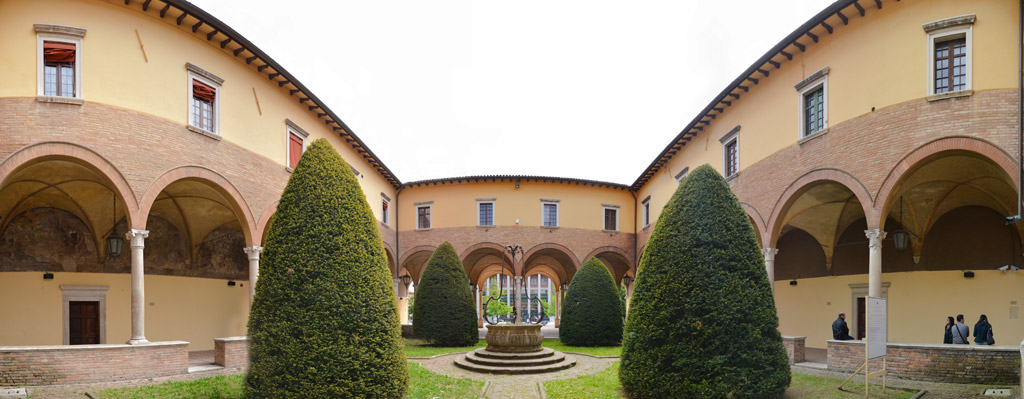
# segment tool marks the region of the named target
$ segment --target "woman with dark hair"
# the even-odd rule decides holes
[[[993,345],[994,343],[992,327],[989,323],[986,315],[982,314],[975,326],[974,337],[975,337],[974,342],[979,345]]]
[[[947,316],[947,323],[944,328],[945,332],[944,333],[943,344],[953,344],[952,332],[952,328],[955,324],[954,318],[951,316]]]

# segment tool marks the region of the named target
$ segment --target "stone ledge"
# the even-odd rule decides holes
[[[981,345],[953,344],[925,344],[903,343],[897,343],[889,342],[887,347],[915,349],[931,349],[961,351],[983,351],[1006,352],[1018,352],[1021,350],[1015,346]],[[832,343],[861,346],[865,345],[863,340],[848,340],[844,341],[834,340],[828,340],[827,343]]]
[[[829,132],[829,128],[825,128],[809,135],[805,136],[799,139],[797,142],[798,145],[802,145],[810,141],[823,136]]]
[[[109,344],[87,345],[56,345],[34,346],[0,346],[0,352],[19,352],[42,351],[79,351],[99,349],[116,349],[139,348],[147,348],[167,346],[174,346],[189,345],[188,341],[163,341],[159,342],[151,342],[144,344],[135,345],[125,344]]]
[[[933,31],[954,26],[967,25],[972,25],[976,19],[976,14],[968,14],[944,19],[923,24],[922,27],[924,31],[929,33]]]
[[[73,97],[53,96],[37,96],[36,99],[38,102],[49,103],[56,103],[74,105],[84,105],[84,100],[80,98]]]
[[[248,337],[246,336],[238,336],[236,337],[213,338],[215,342],[231,342],[244,341],[248,341]]]
[[[953,98],[972,96],[975,92],[972,90],[960,90],[956,91],[930,95],[926,97],[926,101],[931,102],[943,100]]]
[[[223,139],[220,136],[213,132],[200,128],[194,126],[190,124],[186,125],[188,130],[208,137],[219,141]]]

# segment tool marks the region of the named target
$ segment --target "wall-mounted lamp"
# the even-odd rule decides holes
[[[400,279],[407,289],[408,288],[411,282],[411,276],[409,275],[404,275],[400,277]]]
[[[49,272],[47,272],[43,274],[43,279],[46,280],[50,280],[54,279],[54,274]]]
[[[236,284],[236,282],[232,280],[229,280],[227,283],[228,286],[235,286]]]
[[[1015,272],[1020,269],[1016,266],[1012,265],[1004,265],[1006,266],[999,267],[998,270],[999,270],[1005,273],[1005,272],[1010,271],[1011,273],[1015,273]]]
[[[972,271],[965,271],[964,274],[964,278],[973,278],[975,277],[975,273]]]
[[[624,286],[627,287],[633,282],[632,277],[628,275],[625,275],[622,280]]]
[[[796,279],[793,280],[788,283],[792,286],[796,286],[798,283]]]
[[[520,187],[520,183],[519,180],[516,180],[515,184],[515,188],[518,189]]]

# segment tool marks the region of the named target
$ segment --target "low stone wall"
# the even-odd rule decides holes
[[[248,340],[246,336],[238,337],[214,338],[214,350],[215,364],[228,368],[235,368],[237,367],[248,368]]]
[[[806,361],[805,352],[805,343],[806,337],[801,336],[799,337],[795,337],[783,336],[783,341],[789,360],[789,364],[801,363]]]
[[[889,343],[886,361],[887,377],[923,381],[980,384],[1014,384],[1018,381],[1021,371],[1021,356],[1019,348],[1008,346],[936,345]],[[865,362],[864,341],[842,341],[828,340],[827,361],[829,371],[853,372]],[[871,371],[880,370],[882,366],[882,359],[871,360]]]
[[[188,373],[188,341],[170,341],[138,345],[93,345],[0,347],[0,386],[25,385],[47,385],[104,382],[167,376]]]

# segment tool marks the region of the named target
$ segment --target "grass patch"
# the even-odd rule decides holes
[[[479,340],[475,346],[457,347],[438,347],[429,345],[425,341],[418,339],[405,339],[405,351],[406,357],[428,357],[443,354],[458,352],[464,352],[471,351],[477,348],[486,347],[486,342],[483,340]]]
[[[549,398],[577,398],[600,399],[615,399],[624,398],[621,385],[618,380],[619,362],[615,362],[608,368],[598,373],[569,379],[548,381],[544,382],[544,387]],[[863,378],[860,384],[853,383],[847,384],[843,392],[836,389],[843,380],[838,378],[822,377],[793,372],[791,387],[786,392],[784,398],[789,399],[808,399],[812,398],[843,399],[864,398]],[[907,399],[915,393],[906,391],[886,388],[886,396],[881,396],[881,385],[871,385],[871,398]]]
[[[548,339],[543,342],[543,346],[559,351],[566,352],[570,352],[583,353],[596,356],[621,356],[622,346],[593,347],[579,347],[563,345],[560,340],[554,339]]]
[[[136,387],[108,389],[93,393],[100,399],[176,399],[180,398],[209,399],[238,399],[243,398],[242,386],[244,381],[244,374],[236,374],[201,378],[187,381],[170,382]],[[421,399],[451,398],[455,399],[470,398],[478,398],[485,382],[464,378],[455,378],[436,374],[416,363],[409,362],[410,385],[406,398]]]

